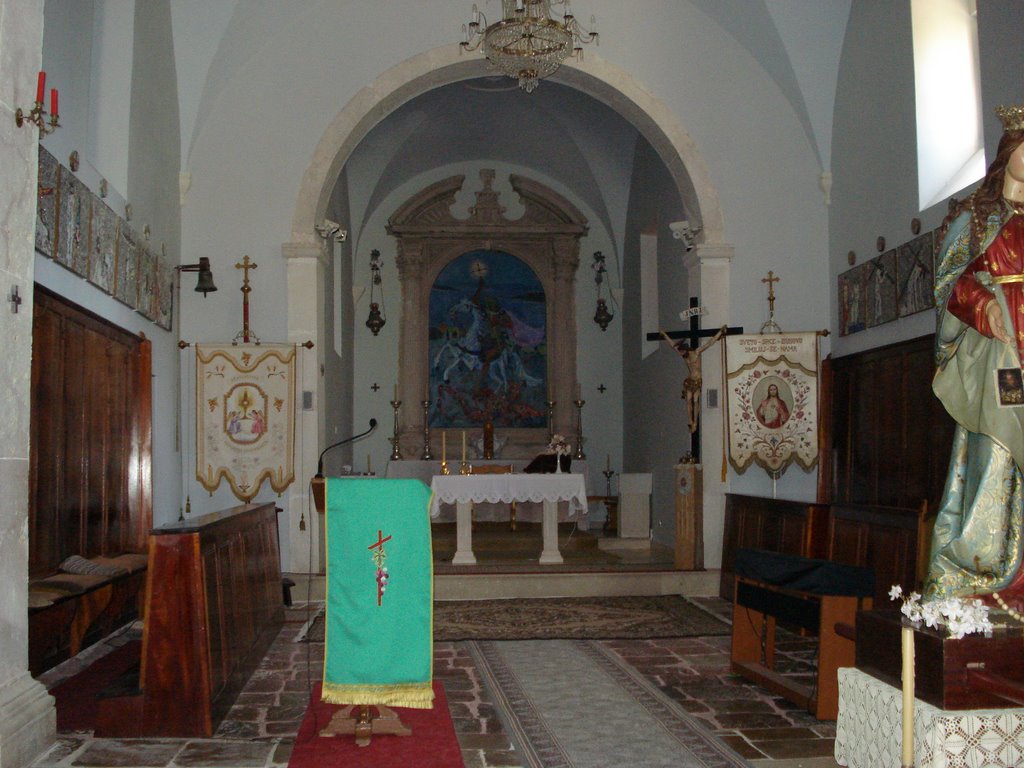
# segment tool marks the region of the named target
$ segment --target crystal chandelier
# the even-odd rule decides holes
[[[475,3],[472,8],[472,20],[463,27],[464,40],[460,43],[463,50],[472,51],[481,47],[490,64],[507,76],[517,79],[520,87],[529,94],[537,87],[539,79],[552,75],[569,55],[582,59],[582,45],[598,41],[598,34],[594,29],[596,21],[591,15],[590,30],[583,29],[572,13],[569,0],[502,0],[502,20],[490,25]],[[552,6],[561,6],[561,18],[552,15]]]

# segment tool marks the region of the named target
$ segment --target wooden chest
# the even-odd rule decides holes
[[[935,630],[924,627],[915,629],[915,694],[917,698],[942,709],[953,710],[1018,707],[1020,703],[995,694],[977,680],[978,675],[995,678],[1012,686],[1024,687],[1024,626],[997,628],[990,637],[974,633],[956,641]],[[901,613],[896,609],[861,611],[856,619],[856,668],[897,688],[901,687]]]

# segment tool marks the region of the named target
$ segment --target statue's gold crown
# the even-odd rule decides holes
[[[1015,131],[1024,130],[1024,106],[1000,106],[996,108],[996,113],[1003,125],[1004,131]]]

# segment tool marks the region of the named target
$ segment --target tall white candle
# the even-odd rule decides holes
[[[461,434],[461,461],[464,463],[466,460],[466,433],[464,429]]]
[[[914,670],[915,657],[914,646],[914,629],[905,625],[902,629],[902,733],[901,766],[905,768],[911,768],[914,764],[914,693],[915,689]]]
[[[444,462],[446,461],[446,433],[442,431],[442,451],[441,461]]]

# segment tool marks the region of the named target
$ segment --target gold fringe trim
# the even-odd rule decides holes
[[[434,692],[430,681],[422,683],[394,684],[390,685],[364,685],[323,683],[322,700],[328,703],[343,705],[382,705],[392,707],[403,707],[421,709],[433,709]]]

